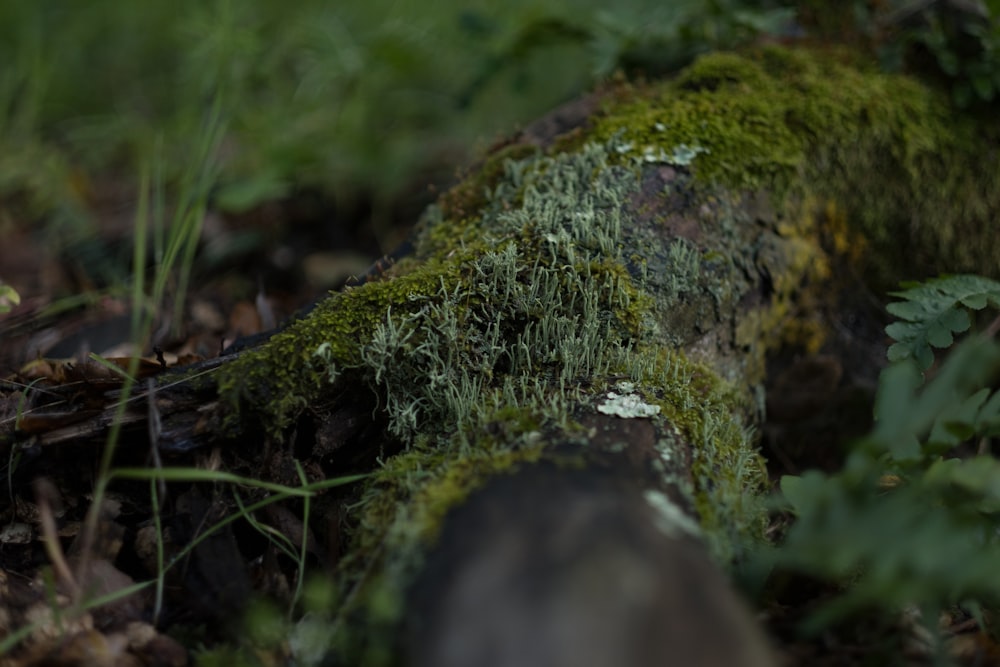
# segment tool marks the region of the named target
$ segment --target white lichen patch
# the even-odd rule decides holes
[[[690,165],[699,154],[711,152],[708,149],[698,145],[690,145],[682,143],[674,147],[671,153],[666,156],[666,163],[678,166],[685,166]]]
[[[666,164],[685,167],[691,165],[697,156],[712,152],[707,148],[696,144],[692,145],[681,143],[673,147],[669,151],[658,145],[644,145],[640,147],[631,141],[621,141],[613,144],[613,150],[619,154],[632,156],[636,163]],[[658,123],[655,126],[658,131],[664,131],[668,128],[664,125]]]
[[[645,500],[654,511],[656,526],[666,535],[672,538],[677,538],[686,535],[701,537],[701,530],[697,523],[666,495],[660,491],[653,489],[647,489],[643,495]]]
[[[616,387],[617,391],[621,394],[631,394],[635,392],[636,388],[636,384],[634,382],[623,380],[616,383]]]
[[[633,393],[619,394],[615,392],[608,392],[604,403],[597,406],[597,410],[604,414],[613,415],[622,418],[646,418],[654,416],[660,412],[660,406],[645,403],[640,396]]]

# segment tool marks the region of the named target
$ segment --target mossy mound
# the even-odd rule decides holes
[[[704,57],[672,82],[617,90],[588,125],[545,150],[525,144],[510,145],[428,211],[414,235],[414,254],[388,270],[381,280],[329,296],[310,316],[223,369],[219,382],[227,422],[236,425],[252,413],[277,438],[302,410],[339,386],[373,391],[387,416],[387,435],[404,449],[374,472],[352,514],[357,527],[354,553],[344,561],[344,586],[362,581],[371,621],[386,628],[399,616],[403,592],[448,510],[490,477],[545,456],[568,457],[546,447],[556,441],[578,447],[569,464],[588,458],[586,418],[606,404],[608,391],[627,392],[649,410],[657,435],[656,487],[679,489],[696,510],[703,534],[717,557],[727,563],[762,535],[763,515],[758,498],[767,485],[762,461],[754,447],[753,427],[763,414],[761,386],[766,351],[789,341],[813,350],[823,342],[811,312],[831,272],[821,236],[838,252],[865,242],[865,259],[881,278],[900,276],[901,267],[984,269],[1000,249],[962,242],[961,231],[999,210],[998,172],[971,166],[996,154],[993,130],[952,112],[945,99],[905,78],[886,76],[804,52],[769,48],[746,55],[720,54]]]

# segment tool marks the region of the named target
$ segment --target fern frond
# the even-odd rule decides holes
[[[887,306],[888,312],[901,320],[886,326],[885,332],[896,341],[888,350],[888,357],[891,362],[913,357],[922,371],[933,364],[934,357],[931,347],[944,348],[952,345],[954,334],[965,332],[970,326],[969,310],[980,310],[989,305],[1000,309],[1000,282],[974,275],[955,275],[936,278],[920,283],[903,284],[907,289],[890,294],[903,299]]]

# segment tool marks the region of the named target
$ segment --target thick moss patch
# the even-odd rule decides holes
[[[723,53],[704,56],[671,82],[644,89],[598,118],[590,139],[611,141],[623,159],[638,162],[689,163],[697,179],[734,188],[769,191],[777,203],[811,194],[837,202],[852,228],[868,241],[867,269],[878,281],[892,281],[946,271],[970,271],[997,275],[1000,237],[982,243],[982,235],[966,233],[995,223],[1000,209],[1000,126],[956,111],[946,95],[906,77],[886,75],[848,62],[840,52],[811,52],[770,47],[742,55]]]

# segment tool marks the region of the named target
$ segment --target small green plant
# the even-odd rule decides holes
[[[981,310],[989,305],[1000,309],[1000,282],[973,275],[961,275],[938,278],[921,283],[904,283],[905,290],[890,293],[903,300],[887,305],[888,312],[901,320],[888,326],[885,331],[896,341],[888,350],[888,359],[893,362],[911,358],[915,359],[920,369],[925,371],[935,360],[931,348],[947,348],[953,344],[953,335],[966,332],[970,326],[969,310]]]
[[[896,2],[893,10],[882,19],[889,37],[878,51],[883,64],[889,69],[907,68],[936,79],[949,89],[956,104],[961,107],[993,102],[1000,94],[1000,24],[995,17],[1000,4],[994,1],[989,3],[973,2]]]
[[[844,593],[809,621],[814,629],[861,609],[878,608],[894,611],[915,606],[930,623],[936,611],[953,604],[976,605],[1000,602],[1000,583],[994,575],[1000,553],[1000,461],[986,454],[990,438],[1000,435],[1000,393],[993,386],[1000,374],[1000,345],[984,336],[972,334],[952,348],[929,381],[922,375],[934,359],[929,347],[948,347],[956,334],[970,329],[967,309],[1000,308],[999,283],[974,276],[951,276],[914,284],[894,294],[904,299],[889,306],[890,312],[905,319],[886,328],[897,341],[890,350],[891,363],[880,376],[875,405],[876,427],[854,445],[842,470],[834,475],[814,471],[781,479],[782,497],[797,517],[775,555],[777,565],[843,584]],[[959,457],[955,446],[970,442],[979,446],[980,455]]]
[[[11,286],[0,283],[0,314],[9,312],[15,307],[20,304],[20,294]]]

